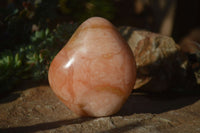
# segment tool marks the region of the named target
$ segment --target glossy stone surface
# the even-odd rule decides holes
[[[62,50],[58,53],[52,62],[49,69],[49,82],[51,87],[55,93],[64,104],[70,109],[77,114],[81,116],[93,116],[95,117],[112,115],[118,111],[124,103],[130,94],[135,82],[136,78],[136,67],[134,57],[132,52],[128,45],[121,36],[113,25],[108,21],[102,18],[98,17],[94,17],[89,19],[82,23]]]

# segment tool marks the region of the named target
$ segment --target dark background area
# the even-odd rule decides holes
[[[171,9],[169,8],[175,4],[174,17],[171,21],[172,21],[173,26],[171,34],[168,35],[171,36],[178,42],[185,36],[190,32],[195,29],[200,27],[200,1],[198,0],[163,0],[157,1],[159,0],[126,0],[124,1],[120,1],[115,3],[116,9],[116,15],[114,19],[113,18],[113,23],[120,26],[123,25],[136,27],[149,30],[154,32],[159,33],[161,28],[161,23],[165,20],[163,19],[167,16],[167,12]],[[163,3],[164,8],[162,8],[159,4],[159,3]]]
[[[176,41],[180,41],[181,38],[185,36],[194,29],[200,27],[200,1],[196,0],[190,0],[192,1],[184,0],[178,0],[175,14],[176,12],[174,23],[174,25],[172,37],[174,37]]]
[[[100,1],[90,0],[55,0],[51,1],[41,0],[1,0],[0,4],[1,34],[1,41],[6,38],[2,38],[2,32],[8,29],[8,21],[6,24],[5,19],[13,15],[16,10],[18,11],[17,15],[21,14],[22,15],[26,16],[26,19],[22,20],[21,25],[29,23],[38,25],[41,29],[45,27],[56,28],[54,27],[58,24],[70,22],[73,23],[80,23],[90,17],[95,16],[99,16],[104,17],[110,20],[114,25],[119,26],[131,26],[135,27],[149,30],[153,32],[161,33],[162,24],[169,11],[172,6],[174,6],[176,10],[173,10],[173,16],[171,16],[172,30],[168,35],[171,36],[178,42],[185,36],[195,29],[200,27],[200,1],[198,0],[139,0],[104,0]],[[13,32],[18,32],[16,30],[23,31],[18,29],[13,29]],[[23,27],[28,29],[31,27]],[[39,3],[38,5],[35,3]]]

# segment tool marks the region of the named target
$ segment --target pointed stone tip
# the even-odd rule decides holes
[[[101,26],[99,27],[104,26],[113,26],[111,22],[110,23],[107,19],[100,17],[92,17],[90,18],[89,18],[84,22],[81,24],[84,25],[86,27],[98,27]]]
[[[107,21],[108,23],[108,20],[102,17],[100,17],[94,16],[96,17],[91,17],[86,20],[87,21]]]

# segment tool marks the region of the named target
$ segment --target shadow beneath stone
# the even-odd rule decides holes
[[[65,126],[73,124],[77,124],[87,121],[92,120],[92,118],[76,118],[78,119],[64,120],[57,121],[44,123],[28,126],[15,127],[7,128],[0,128],[0,133],[33,133],[38,131],[42,131],[58,128],[62,126]]]
[[[131,115],[135,113],[148,113],[157,114],[162,113],[167,111],[179,109],[188,105],[190,105],[194,103],[198,100],[200,99],[200,95],[182,95],[167,93],[163,94],[157,93],[159,94],[154,94],[136,93],[132,93],[122,108],[116,115],[124,116],[129,115]]]
[[[13,87],[12,89],[2,92],[0,92],[0,104],[2,103],[6,103],[11,102],[15,100],[19,97],[20,97],[20,91],[21,91],[35,87],[46,85],[50,85],[49,84],[47,80],[36,81],[28,80],[24,80],[22,81],[18,84]]]
[[[20,97],[20,94],[18,93],[13,93],[5,95],[4,96],[3,98],[0,98],[0,104],[14,101],[15,100],[19,97]]]

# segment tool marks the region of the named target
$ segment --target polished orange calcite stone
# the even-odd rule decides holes
[[[135,62],[132,51],[113,25],[105,19],[98,17],[90,18],[83,23],[82,23],[62,50],[58,53],[52,62],[49,69],[49,74],[48,76],[50,85],[55,93],[64,104],[70,109],[77,114],[81,116],[93,116],[95,117],[112,115],[118,111],[126,100],[130,94],[135,82],[136,78],[136,67]]]

